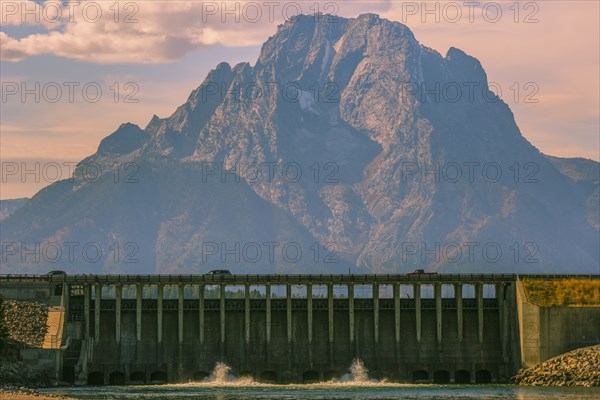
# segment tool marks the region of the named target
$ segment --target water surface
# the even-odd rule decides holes
[[[487,400],[555,400],[562,399],[573,400],[600,399],[600,388],[571,388],[521,387],[509,385],[408,385],[377,383],[364,383],[360,385],[340,383],[330,383],[306,385],[267,385],[250,382],[230,384],[217,384],[208,382],[187,384],[151,386],[87,387],[52,389],[44,390],[48,393],[60,394],[79,399],[110,400],[140,399],[149,400],[161,399],[178,400],[190,399],[205,400],[387,400],[410,399]]]

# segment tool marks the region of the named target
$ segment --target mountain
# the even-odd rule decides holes
[[[17,199],[0,200],[0,221],[4,220],[14,213],[15,211],[26,204],[29,199],[27,198],[21,198]]]
[[[588,159],[580,158],[562,158],[547,156],[550,161],[560,172],[569,177],[577,184],[584,193],[587,198],[585,204],[588,214],[588,221],[597,228],[600,228],[600,163]]]
[[[3,239],[13,247],[3,246],[3,271],[41,272],[58,265],[68,271],[124,273],[196,273],[225,266],[238,273],[277,273],[405,272],[420,268],[444,272],[598,273],[600,267],[598,215],[590,211],[590,186],[577,180],[558,160],[544,155],[523,137],[508,106],[488,89],[486,74],[478,60],[452,47],[445,56],[420,44],[407,26],[368,13],[353,19],[324,16],[298,16],[284,23],[264,44],[255,66],[219,64],[169,118],[154,117],[145,128],[125,123],[101,142],[97,152],[79,163],[73,179],[55,183],[36,194],[27,205],[2,223]],[[35,259],[33,247],[37,244],[47,254]]]

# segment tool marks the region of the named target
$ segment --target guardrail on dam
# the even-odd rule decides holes
[[[34,276],[0,276],[1,293],[8,297],[26,297],[45,288],[50,296],[62,296],[66,311],[63,333],[63,347],[57,351],[56,373],[58,379],[79,384],[108,384],[177,382],[205,378],[219,361],[227,362],[236,376],[248,375],[260,381],[281,383],[308,382],[341,378],[355,358],[360,358],[373,377],[408,382],[465,383],[507,381],[522,364],[522,349],[532,349],[535,343],[523,346],[531,332],[524,332],[517,287],[520,283],[516,275],[476,275],[411,274],[403,275],[81,275],[48,277]],[[596,308],[592,322],[600,322]]]

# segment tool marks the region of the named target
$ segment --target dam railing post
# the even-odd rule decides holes
[[[101,285],[95,284],[95,342],[97,343],[99,339],[100,335],[100,309],[101,305],[102,287]]]
[[[119,344],[121,340],[121,316],[122,294],[122,289],[123,289],[122,285],[115,285],[115,335],[117,344]]]
[[[136,337],[138,342],[142,341],[141,340],[142,332],[142,307],[143,289],[143,285],[139,283],[136,287]]]
[[[462,293],[462,284],[457,282],[454,286],[456,304],[457,312],[457,330],[459,344],[463,339],[463,316]]]
[[[442,345],[442,300],[441,285],[439,282],[434,284],[434,292],[436,312],[436,324],[437,338],[438,350],[441,351]]]
[[[413,285],[415,303],[416,331],[417,342],[421,342],[421,284],[417,283]]]
[[[481,343],[483,342],[484,326],[483,302],[483,284],[480,282],[475,283],[475,287],[477,303],[478,326],[478,330],[479,342]]]
[[[204,309],[205,310],[204,300],[205,294],[205,285],[198,285],[199,297],[199,337],[200,345],[204,344],[205,321]]]

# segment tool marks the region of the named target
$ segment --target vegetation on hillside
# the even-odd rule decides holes
[[[596,306],[600,306],[600,280],[582,279],[558,279],[554,280],[534,279],[524,279],[523,284],[528,300],[533,303],[540,306],[570,306],[575,307]]]

